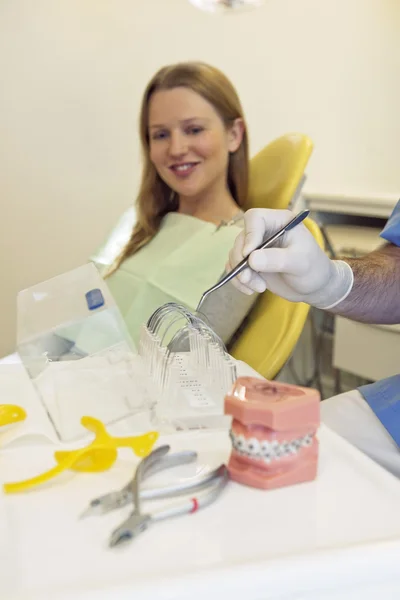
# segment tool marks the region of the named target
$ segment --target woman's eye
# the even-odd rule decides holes
[[[189,128],[188,133],[194,135],[201,133],[203,130],[203,128],[198,126],[194,126]]]
[[[167,136],[167,132],[163,131],[159,131],[152,134],[152,139],[154,140],[158,140],[165,139]]]

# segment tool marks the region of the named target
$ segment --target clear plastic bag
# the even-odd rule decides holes
[[[83,266],[22,291],[17,296],[17,346],[20,357],[36,389],[60,440],[65,442],[78,438],[85,432],[80,423],[81,417],[87,415],[95,417],[108,424],[150,409],[152,402],[143,375],[143,365],[130,337],[121,314],[97,268],[91,262]]]

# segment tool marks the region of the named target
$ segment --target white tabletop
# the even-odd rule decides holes
[[[107,516],[78,520],[78,516],[94,496],[122,486],[132,475],[134,463],[130,454],[123,454],[110,472],[97,474],[72,474],[56,480],[45,488],[16,496],[0,495],[0,598],[6,600],[91,600],[139,598],[143,600],[225,599],[234,600],[320,600],[324,599],[363,600],[400,598],[400,482],[322,425],[319,433],[320,449],[319,475],[316,481],[273,491],[259,491],[230,482],[216,503],[198,513],[157,524],[131,543],[119,549],[109,549],[106,544],[110,533],[127,515],[127,508]],[[28,440],[23,444],[3,448],[0,457],[0,477],[2,481],[17,480],[43,470],[52,464],[52,446]],[[160,441],[168,441],[174,449],[184,448],[198,450],[201,468],[210,468],[228,458],[229,442],[227,433],[183,433]],[[174,475],[184,477],[195,475],[194,468],[186,466]],[[165,484],[165,474],[157,480]]]

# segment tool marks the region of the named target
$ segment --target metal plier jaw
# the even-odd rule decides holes
[[[119,492],[113,492],[93,500],[87,510],[96,511],[101,514],[125,505],[132,500],[135,507],[129,517],[117,528],[112,533],[109,540],[109,547],[118,546],[135,538],[148,529],[151,524],[155,522],[180,515],[194,513],[199,509],[212,503],[219,495],[229,479],[228,471],[225,465],[221,465],[217,468],[192,481],[179,483],[163,488],[152,490],[140,490],[141,482],[148,476],[164,469],[194,461],[197,457],[196,452],[180,452],[167,456],[170,446],[160,446],[139,463],[132,481]],[[204,490],[207,490],[196,497],[187,498],[178,504],[175,504],[153,514],[142,513],[141,506],[142,500],[167,497],[178,496]]]

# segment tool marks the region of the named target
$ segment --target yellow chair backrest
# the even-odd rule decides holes
[[[292,303],[267,291],[260,296],[247,319],[245,328],[229,349],[232,356],[247,363],[268,380],[276,377],[291,355],[303,329],[309,312],[309,306],[303,303]],[[255,156],[251,162],[248,208],[273,208],[286,209],[304,178],[304,171],[314,145],[308,137],[297,134],[290,134],[274,141]],[[315,222],[308,218],[304,222],[314,236],[320,247],[324,247],[323,235]]]
[[[274,140],[255,155],[250,162],[249,191],[248,202],[244,209],[255,208],[264,208],[287,209],[302,184],[306,167],[313,149],[313,144],[310,138],[305,135],[296,133],[290,133]]]

